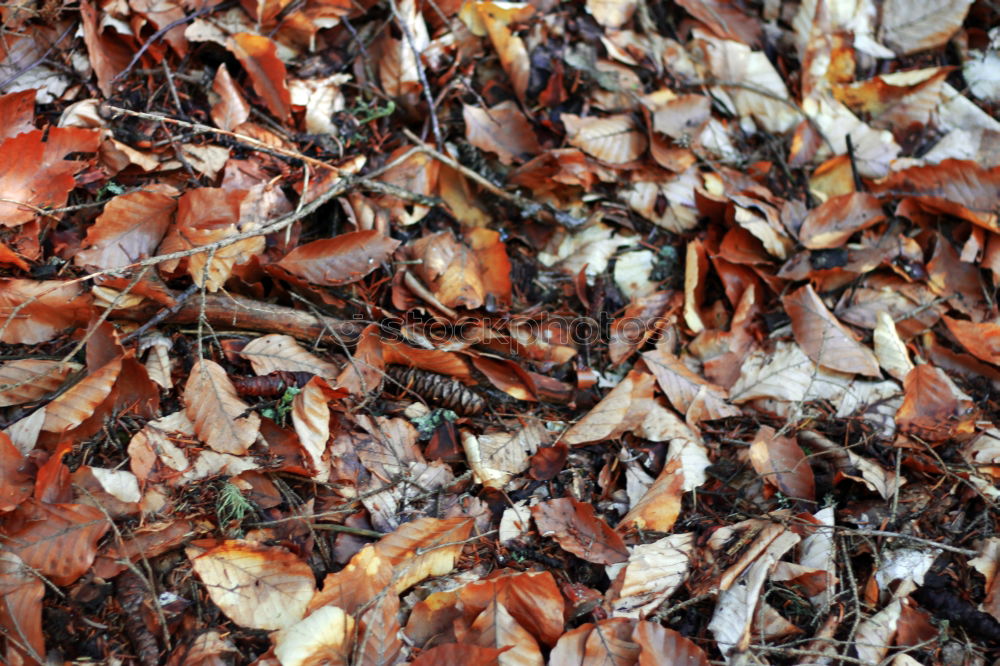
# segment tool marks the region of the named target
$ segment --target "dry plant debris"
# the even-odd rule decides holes
[[[994,0],[679,0],[675,2],[434,0],[16,1],[0,6],[0,654],[3,664],[503,664],[989,665],[1000,653],[1000,305],[1000,8]]]

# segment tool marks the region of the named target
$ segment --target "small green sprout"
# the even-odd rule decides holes
[[[246,516],[252,514],[255,510],[254,504],[243,495],[241,490],[235,485],[227,481],[220,486],[216,504],[216,513],[221,527],[225,527],[232,522],[242,523]]]

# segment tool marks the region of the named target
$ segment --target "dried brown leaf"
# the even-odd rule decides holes
[[[807,459],[795,439],[785,436],[778,436],[770,426],[762,426],[749,450],[750,461],[757,473],[762,475],[765,481],[790,498],[811,501],[815,500],[815,482],[812,470]]]
[[[43,397],[61,386],[68,375],[81,369],[80,364],[53,360],[29,359],[9,361],[0,365],[0,406],[4,407],[33,401]]]
[[[256,441],[260,426],[260,417],[257,413],[244,414],[250,408],[239,397],[225,370],[214,361],[201,360],[193,366],[184,390],[183,398],[186,413],[200,439],[217,452],[241,455]]]
[[[582,117],[571,114],[562,114],[561,119],[565,126],[569,144],[577,147],[594,157],[610,164],[624,164],[638,159],[646,149],[648,143],[646,136],[635,124],[629,115],[616,115],[603,118],[591,117]]]
[[[57,585],[70,585],[89,570],[96,556],[98,542],[110,527],[104,512],[95,507],[79,504],[48,504],[29,499],[5,519],[4,525],[0,529],[4,537],[5,548]]]
[[[299,557],[281,547],[263,545],[241,540],[228,540],[205,551],[191,546],[187,551],[195,572],[204,584],[212,601],[235,623],[246,628],[272,630],[291,627],[302,618],[315,590],[315,579],[311,568]]]
[[[73,262],[78,266],[91,266],[101,269],[106,269],[127,266],[153,254],[165,235],[177,205],[170,193],[173,188],[153,184],[140,191],[119,195],[107,202],[102,213],[88,230],[84,244],[85,248],[76,254]]]
[[[317,285],[332,286],[347,284],[359,280],[375,270],[386,260],[399,245],[400,241],[385,236],[373,229],[342,234],[333,238],[320,240],[296,247],[276,264],[296,276]]]
[[[553,537],[562,548],[585,560],[600,564],[611,564],[624,561],[628,558],[628,552],[620,535],[608,526],[604,520],[597,516],[592,505],[582,503],[571,497],[565,497],[542,502],[532,507],[531,511],[542,537]]]
[[[503,164],[509,165],[515,162],[522,162],[539,153],[541,149],[529,120],[513,101],[505,101],[487,110],[463,104],[463,117],[466,128],[466,139],[473,145],[485,151],[495,152]]]
[[[709,666],[709,661],[703,650],[694,643],[676,631],[651,621],[638,622],[631,638],[639,645],[641,650],[637,666],[657,666],[663,664],[675,664],[679,666]]]
[[[819,365],[842,372],[857,373],[872,377],[880,377],[881,373],[874,353],[868,348],[860,344],[855,337],[827,308],[810,284],[784,296],[782,301],[786,311],[790,316],[795,339],[810,358]]]
[[[46,432],[63,432],[76,427],[94,414],[96,410],[109,396],[122,369],[122,358],[116,358],[80,381],[47,405],[45,409],[46,417],[41,429]]]
[[[249,361],[258,376],[266,375],[276,371],[308,372],[330,380],[335,379],[341,370],[338,366],[317,356],[304,348],[291,336],[279,334],[269,334],[252,340],[240,350],[240,355]]]

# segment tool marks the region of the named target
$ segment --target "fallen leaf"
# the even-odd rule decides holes
[[[620,535],[610,528],[604,520],[597,516],[591,505],[579,502],[571,497],[566,497],[541,502],[530,508],[542,537],[554,537],[561,547],[584,560],[600,564],[611,564],[628,559],[628,552]]]
[[[225,370],[215,362],[202,359],[193,366],[184,390],[185,410],[199,438],[213,449],[221,453],[244,454],[256,440],[260,426],[260,417],[255,413],[244,415],[250,407],[240,399]]]
[[[301,559],[284,548],[257,544],[241,540],[228,540],[203,552],[200,548],[190,547],[186,550],[194,570],[204,585],[212,601],[235,623],[246,628],[271,630],[291,628],[302,619],[315,590],[315,581],[311,568]]]
[[[851,332],[846,329],[827,308],[810,284],[785,295],[782,302],[791,319],[796,340],[809,357],[819,365],[842,372],[857,373],[872,377],[881,377],[877,360],[873,352],[859,343]]]
[[[276,264],[282,268],[316,285],[332,286],[356,282],[375,270],[385,261],[399,245],[399,241],[389,238],[374,230],[347,232],[333,238],[320,240],[296,247]]]

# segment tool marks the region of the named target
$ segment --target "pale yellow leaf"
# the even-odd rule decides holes
[[[240,355],[249,361],[257,375],[265,375],[275,371],[308,372],[330,380],[335,380],[341,369],[337,365],[323,359],[304,348],[291,336],[279,334],[269,334],[252,340],[240,351]]]
[[[315,579],[311,568],[302,559],[283,548],[267,546],[240,540],[229,540],[205,552],[189,547],[188,554],[195,572],[202,581],[212,601],[235,623],[247,628],[271,630],[289,628],[302,618],[315,591]]]

